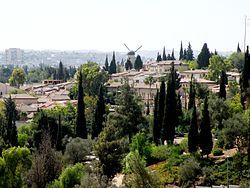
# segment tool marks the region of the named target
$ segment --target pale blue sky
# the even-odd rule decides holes
[[[185,48],[189,40],[194,50],[200,50],[204,42],[208,42],[208,46],[211,50],[226,51],[235,50],[238,42],[243,49],[244,23],[244,14],[250,18],[250,0],[0,0],[0,50],[12,47],[18,47],[26,49],[47,49],[70,50],[93,49],[104,51],[126,51],[123,45],[124,41],[130,48],[134,49],[143,44],[143,50],[161,50],[164,44],[168,50],[174,48],[178,51],[180,47],[181,39]],[[249,19],[247,35],[247,44],[250,44],[250,21]]]

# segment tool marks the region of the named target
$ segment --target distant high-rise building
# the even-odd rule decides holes
[[[23,54],[24,54],[23,50],[22,50],[19,48],[8,48],[10,49],[6,49],[5,52],[5,63],[8,64],[19,65],[23,63]]]

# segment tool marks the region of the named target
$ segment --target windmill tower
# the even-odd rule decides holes
[[[127,60],[128,58],[134,67],[135,59],[136,59],[135,54],[142,46],[141,45],[138,49],[137,47],[137,50],[134,51],[129,49],[127,45],[124,43],[124,46],[128,49],[127,58]]]

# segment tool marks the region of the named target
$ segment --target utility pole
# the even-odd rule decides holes
[[[244,40],[244,52],[245,54],[245,50],[246,38],[246,28],[247,16],[245,16],[245,27]]]

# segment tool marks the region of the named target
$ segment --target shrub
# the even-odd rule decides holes
[[[193,158],[189,158],[180,166],[179,171],[180,184],[184,187],[189,187],[191,183],[193,183],[198,175],[201,173],[201,168],[199,163]]]
[[[223,150],[219,148],[213,150],[213,154],[214,156],[218,156],[223,155]]]
[[[161,145],[157,146],[153,146],[152,149],[151,158],[155,161],[162,161],[166,160],[169,155],[169,150],[167,145]]]
[[[91,144],[89,140],[80,138],[77,137],[77,138],[72,139],[66,146],[65,154],[64,155],[65,161],[71,164],[74,164],[78,162],[82,162],[86,156],[87,155],[90,153],[91,149]]]

